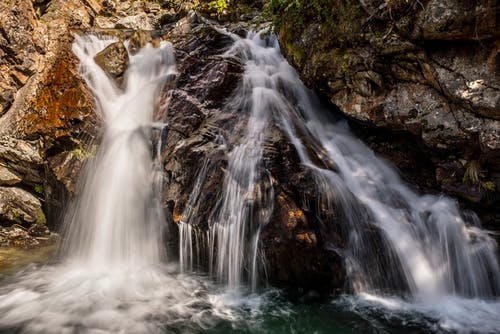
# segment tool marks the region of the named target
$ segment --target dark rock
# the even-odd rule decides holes
[[[500,86],[497,73],[499,35],[496,26],[496,4],[491,1],[470,2],[455,0],[419,2],[388,2],[384,5],[370,6],[380,2],[368,1],[359,6],[333,0],[325,3],[324,12],[334,8],[343,8],[332,13],[334,20],[321,19],[322,15],[306,15],[303,25],[293,23],[297,18],[282,12],[275,12],[282,23],[279,38],[282,51],[299,73],[305,82],[354,121],[352,125],[363,129],[367,125],[385,130],[388,134],[371,136],[369,144],[384,155],[395,156],[390,152],[386,152],[385,137],[404,130],[421,155],[427,156],[435,172],[443,166],[457,166],[457,160],[462,167],[452,170],[453,178],[436,179],[434,190],[461,197],[462,202],[485,211],[494,209],[494,202],[500,195],[498,188],[492,186],[495,172],[500,170],[500,122]],[[472,182],[463,180],[464,166],[480,160],[481,169],[480,178]],[[422,175],[407,175],[409,179],[420,180],[421,188],[428,188],[429,183],[424,181],[428,173],[413,169],[412,173]]]
[[[495,1],[485,0],[474,1],[448,0],[432,0],[427,2],[424,8],[417,14],[413,39],[436,40],[453,40],[476,39],[484,39],[494,37],[498,37],[497,20],[497,16],[498,5]]]

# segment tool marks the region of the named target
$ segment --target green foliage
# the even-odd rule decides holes
[[[96,146],[92,146],[91,148],[86,151],[80,147],[78,147],[72,150],[71,153],[72,155],[78,159],[78,160],[83,161],[93,156],[96,152]]]
[[[227,10],[231,1],[232,0],[215,0],[208,3],[208,8],[220,14],[225,10]]]
[[[283,29],[302,30],[310,23],[315,23],[321,25],[322,31],[332,39],[335,44],[353,44],[359,37],[361,30],[360,8],[359,3],[355,0],[271,0],[264,14],[272,21],[274,30],[279,31]]]
[[[467,166],[467,167],[464,174],[463,181],[465,183],[471,183],[475,184],[479,183],[480,177],[481,166],[477,160],[472,160]]]
[[[465,183],[474,184],[478,185],[486,191],[491,193],[496,191],[496,184],[492,181],[487,179],[487,174],[483,171],[481,171],[481,166],[478,160],[473,160],[468,163],[465,171],[462,182]]]
[[[34,187],[35,192],[40,195],[43,195],[44,193],[44,188],[42,184],[36,184]]]
[[[481,183],[482,186],[486,191],[493,192],[496,190],[496,186],[494,182],[492,181],[486,181]]]

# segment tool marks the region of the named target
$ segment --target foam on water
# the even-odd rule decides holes
[[[434,332],[481,333],[498,333],[500,329],[500,302],[475,298],[471,299],[454,296],[446,296],[438,298],[433,302],[423,301],[409,301],[393,296],[385,296],[366,293],[361,293],[355,296],[346,296],[334,302],[364,317],[372,319],[383,319],[389,324],[398,323],[404,325],[413,322]]]

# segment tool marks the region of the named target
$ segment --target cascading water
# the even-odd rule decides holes
[[[332,122],[300,81],[292,67],[287,64],[274,41],[264,53],[261,39],[255,35],[251,40],[236,42],[245,45],[249,61],[262,63],[267,72],[260,80],[267,80],[268,89],[272,91],[272,104],[265,107],[274,111],[274,117],[285,131],[294,145],[303,163],[315,173],[319,190],[342,210],[349,242],[345,253],[356,292],[374,293],[383,290],[396,292],[407,289],[412,299],[427,304],[431,304],[449,296],[461,296],[469,298],[493,298],[500,293],[500,271],[496,254],[496,244],[478,225],[478,219],[472,214],[461,213],[456,202],[448,198],[429,195],[419,196],[401,181],[396,172],[385,162],[375,156],[372,151],[350,133],[344,122]],[[330,170],[312,162],[305,148],[304,137],[313,139],[321,149],[324,161],[333,161],[336,170]]]
[[[126,85],[123,91],[114,84],[93,60],[93,56],[114,40],[101,40],[91,36],[92,43],[82,42],[82,38],[78,37],[73,49],[81,61],[83,75],[97,100],[105,123],[103,138],[96,157],[89,166],[83,190],[75,210],[71,212],[68,236],[68,254],[74,260],[87,262],[88,266],[107,268],[116,266],[120,268],[145,266],[159,263],[163,246],[160,239],[163,221],[155,195],[154,172],[149,140],[152,125],[154,104],[157,91],[168,76],[175,73],[175,63],[172,47],[169,43],[162,43],[158,49],[148,46],[131,58],[130,65],[125,78]]]
[[[184,210],[181,215],[181,218],[178,224],[179,232],[179,256],[180,268],[182,272],[188,272],[193,270],[194,261],[199,261],[201,257],[200,248],[205,244],[201,240],[204,236],[199,233],[196,233],[191,222],[194,212],[194,208],[199,199],[202,185],[205,180],[209,166],[209,161],[207,158],[203,163],[198,173],[188,201]]]
[[[258,243],[261,226],[266,225],[272,213],[273,194],[272,187],[262,185],[261,181],[267,176],[263,171],[262,165],[263,145],[266,138],[266,131],[271,120],[272,109],[275,104],[275,92],[270,85],[272,81],[268,68],[273,58],[266,56],[267,49],[261,48],[263,52],[260,58],[250,57],[240,47],[244,40],[240,40],[227,52],[242,57],[245,62],[245,73],[241,87],[229,105],[235,110],[240,110],[244,115],[249,114],[243,141],[229,153],[227,171],[224,181],[222,199],[215,219],[212,223],[209,230],[211,254],[215,254],[215,258],[209,261],[215,264],[213,270],[217,277],[228,284],[229,288],[237,288],[243,283],[245,267],[248,273],[247,277],[254,289],[256,284],[258,267]]]
[[[402,309],[408,310],[412,306],[415,311],[439,317],[444,328],[491,328],[462,318],[471,308],[478,307],[480,320],[495,327],[498,304],[493,301],[482,306],[476,302],[477,298],[495,299],[500,292],[500,270],[496,253],[496,244],[481,227],[475,214],[460,212],[456,202],[448,198],[429,195],[420,196],[403,183],[391,166],[375,156],[369,148],[351,134],[345,122],[332,120],[301,82],[293,69],[280,54],[277,42],[274,38],[262,38],[257,34],[252,34],[248,39],[235,38],[235,44],[227,54],[240,56],[245,62],[245,71],[242,85],[232,100],[241,106],[238,110],[250,111],[245,138],[230,154],[220,210],[210,230],[211,252],[216,259],[215,273],[232,288],[240,286],[245,270],[252,267],[250,279],[255,285],[259,230],[267,221],[252,218],[252,208],[261,202],[259,184],[265,176],[262,172],[263,144],[272,121],[276,122],[288,136],[303,164],[313,172],[322,201],[341,210],[345,236],[348,241],[346,249],[342,250],[353,288],[366,304],[379,300],[381,305],[404,305]],[[388,301],[388,295],[408,297],[411,304],[394,297]]]
[[[413,296],[424,298],[446,294],[456,294],[471,297],[495,296],[500,291],[499,270],[494,241],[483,231],[478,228],[473,216],[461,214],[456,203],[447,198],[428,195],[420,197],[408,188],[389,165],[378,158],[359,140],[350,134],[344,123],[333,123],[327,119],[276,48],[274,61],[278,66],[268,62],[268,69],[273,75],[273,86],[281,94],[274,109],[279,111],[278,119],[298,151],[303,163],[315,172],[319,188],[325,192],[334,192],[336,205],[344,210],[344,217],[349,223],[349,259],[354,262],[356,273],[358,288],[368,290],[383,289],[391,286],[391,282],[401,278],[405,280],[402,285],[406,285]],[[337,171],[326,169],[312,162],[301,139],[306,135],[312,137],[319,145],[328,159],[335,163]],[[391,277],[391,272],[380,263],[375,268],[367,266],[373,264],[357,254],[374,254],[378,252],[393,258],[384,258],[390,267],[400,267],[399,277]],[[370,249],[370,243],[366,243],[365,228],[367,224],[375,226],[381,234],[381,242],[377,245],[378,249]],[[368,276],[379,276],[374,280],[364,279]],[[374,284],[377,280],[380,285]]]
[[[130,57],[130,64],[125,75],[125,87],[120,90],[92,59],[96,54],[115,40],[93,36],[75,36],[73,48],[81,63],[81,73],[94,94],[105,124],[100,147],[95,157],[88,163],[81,193],[77,202],[69,211],[66,221],[68,227],[63,254],[67,256],[62,263],[42,268],[30,268],[16,277],[16,282],[0,287],[0,332],[53,333],[151,333],[176,331],[189,332],[213,326],[218,320],[232,316],[217,299],[214,305],[206,292],[206,285],[193,277],[175,276],[172,269],[163,263],[162,226],[165,222],[160,208],[161,164],[153,161],[150,139],[153,129],[162,131],[164,125],[152,123],[153,111],[158,93],[171,75],[175,73],[175,61],[171,44],[163,41],[157,49],[149,45]],[[159,156],[160,142],[155,155]]]

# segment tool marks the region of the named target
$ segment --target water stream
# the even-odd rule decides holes
[[[300,81],[297,75],[280,53],[276,39],[251,33],[248,38],[237,38],[228,54],[239,56],[245,63],[243,82],[234,100],[247,117],[244,139],[230,153],[221,199],[209,231],[200,238],[189,223],[192,210],[196,205],[209,161],[202,163],[180,226],[180,266],[169,264],[162,238],[165,221],[160,204],[161,174],[158,143],[155,155],[150,140],[152,131],[162,131],[162,126],[153,124],[152,115],[157,96],[176,69],[172,45],[163,41],[157,49],[149,45],[130,57],[124,88],[119,88],[95,63],[92,57],[115,40],[93,36],[77,36],[73,48],[81,63],[80,71],[95,97],[105,125],[99,150],[87,165],[79,198],[69,210],[65,223],[67,229],[64,256],[57,264],[42,266],[33,265],[0,283],[0,333],[45,333],[340,333],[475,332],[494,333],[500,331],[500,275],[496,246],[474,215],[462,213],[451,198],[417,194],[402,182],[395,171],[352,135],[344,122],[332,119]],[[256,285],[259,272],[259,234],[271,217],[274,195],[269,176],[262,170],[263,146],[271,124],[277,124],[293,144],[303,164],[314,173],[317,187],[323,198],[342,210],[348,244],[344,252],[354,294],[320,303]],[[192,273],[203,247],[207,249],[216,283],[204,274]],[[319,153],[313,160],[305,138],[313,143]]]

